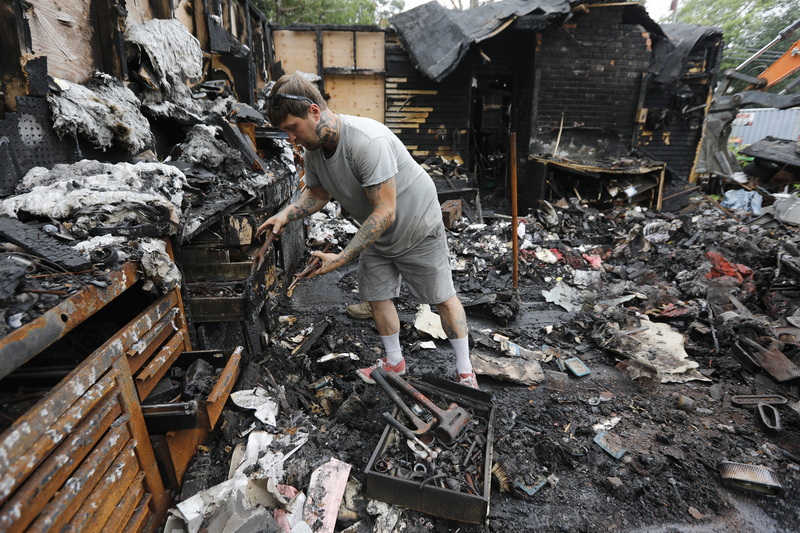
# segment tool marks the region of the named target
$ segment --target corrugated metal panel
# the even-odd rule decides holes
[[[800,137],[800,108],[782,110],[770,108],[741,110],[733,124],[730,139],[740,138],[743,145],[748,145],[770,136],[781,139],[796,140]]]

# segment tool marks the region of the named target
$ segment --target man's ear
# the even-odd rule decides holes
[[[312,118],[317,121],[320,119],[321,115],[321,111],[320,107],[316,104],[311,104],[308,109],[308,111]]]

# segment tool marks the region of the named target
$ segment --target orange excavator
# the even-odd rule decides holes
[[[710,108],[705,121],[699,154],[694,174],[707,174],[729,178],[734,174],[742,170],[737,159],[728,149],[728,141],[733,121],[742,107],[751,105],[781,109],[800,107],[800,94],[792,94],[800,85],[800,77],[788,83],[785,88],[778,92],[769,92],[779,83],[790,78],[794,74],[800,72],[800,40],[796,41],[786,52],[755,77],[742,72],[776,44],[789,38],[800,28],[800,18],[784,29],[770,42],[735,68],[725,71],[714,93]],[[748,83],[744,90],[735,93],[731,90],[732,84],[737,81]]]

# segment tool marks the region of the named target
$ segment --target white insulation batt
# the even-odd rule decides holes
[[[59,136],[81,134],[98,148],[105,149],[109,147],[116,141],[131,153],[139,153],[154,144],[154,138],[148,121],[140,111],[140,102],[133,92],[113,77],[97,73],[88,86],[83,86],[59,79],[55,80],[61,92],[52,92],[47,98],[53,118],[54,129]]]
[[[185,81],[202,77],[203,58],[200,43],[178,19],[153,19],[144,23],[131,26],[125,31],[125,40],[129,47],[138,47],[147,54],[153,67],[158,75],[162,86],[169,91],[171,83],[178,80]]]
[[[35,167],[28,172],[17,187],[18,195],[4,199],[0,205],[1,213],[14,217],[21,212],[63,221],[72,221],[77,229],[85,231],[101,223],[108,226],[121,222],[139,224],[153,222],[143,219],[155,211],[167,213],[173,230],[177,230],[183,198],[183,188],[187,183],[185,175],[177,168],[162,163],[144,162],[136,164],[122,163],[112,164],[89,160],[83,160],[73,164],[57,164],[51,170],[41,167]]]
[[[203,74],[203,55],[199,41],[176,19],[153,19],[145,23],[131,26],[125,32],[126,47],[130,60],[140,59],[140,63],[152,65],[156,80],[146,69],[139,72],[142,77],[149,79],[155,90],[145,90],[142,106],[153,116],[168,117],[174,120],[190,122],[202,121],[203,105],[194,99],[187,84],[200,79]]]

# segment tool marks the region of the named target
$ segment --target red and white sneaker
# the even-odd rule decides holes
[[[404,375],[406,372],[406,368],[405,359],[403,358],[398,364],[394,365],[388,363],[385,357],[378,360],[376,363],[371,366],[366,368],[359,369],[355,372],[362,380],[369,384],[375,384],[374,380],[371,376],[372,371],[378,368],[382,368],[388,372],[393,372],[400,376]]]
[[[480,390],[479,389],[475,372],[470,372],[472,373],[457,374],[456,381],[458,384]]]

